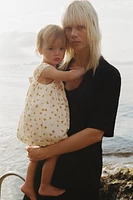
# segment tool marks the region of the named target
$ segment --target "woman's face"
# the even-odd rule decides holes
[[[86,48],[89,48],[87,35],[87,31],[85,27],[80,25],[76,25],[78,26],[71,26],[65,27],[65,32],[68,39],[70,45],[74,50],[75,51],[77,52],[82,50]]]

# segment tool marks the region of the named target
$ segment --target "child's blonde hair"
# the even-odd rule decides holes
[[[40,51],[38,50],[44,46],[47,47],[52,45],[54,43],[56,39],[60,39],[66,43],[66,36],[64,31],[60,26],[52,24],[48,25],[41,29],[37,35],[36,44],[36,51]]]
[[[85,27],[87,31],[89,44],[89,50],[88,54],[89,58],[89,62],[86,70],[92,68],[95,70],[98,64],[100,56],[101,56],[100,47],[101,36],[100,32],[99,27],[98,17],[96,12],[92,5],[87,1],[73,1],[68,7],[62,19],[62,24],[64,29],[70,26],[70,27],[74,25],[74,26],[81,25]],[[71,59],[71,58],[75,56],[74,54],[74,50],[69,46],[69,47],[66,58],[67,62],[68,63]]]

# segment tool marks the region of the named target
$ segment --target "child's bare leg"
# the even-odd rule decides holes
[[[58,196],[64,193],[65,191],[64,189],[60,189],[55,187],[51,185],[51,181],[53,173],[55,168],[56,162],[58,157],[53,157],[51,158],[46,160],[43,166],[42,171],[41,182],[40,186],[39,191],[38,191],[40,195],[45,196]]]
[[[35,171],[37,166],[37,162],[33,162],[31,160],[28,166],[26,177],[25,183],[21,186],[21,191],[27,195],[30,199],[31,200],[37,200],[36,195],[34,189],[34,179]]]

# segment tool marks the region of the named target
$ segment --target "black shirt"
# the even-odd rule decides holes
[[[120,90],[121,83],[121,79],[119,71],[105,60],[101,56],[100,60],[99,65],[96,70],[94,75],[92,69],[87,72],[78,88],[75,89],[71,91],[66,91],[67,97],[69,102],[70,110],[70,123],[71,121],[70,129],[68,134],[70,135],[85,128],[95,128],[104,131],[104,136],[108,137],[112,137],[114,134],[114,128],[116,116],[118,105]]]
[[[70,110],[70,128],[67,134],[70,136],[75,133],[86,128],[93,128],[98,129],[104,131],[104,136],[108,137],[112,137],[114,134],[114,129],[119,99],[120,92],[121,80],[120,74],[118,70],[101,57],[99,63],[99,65],[94,74],[92,69],[87,72],[84,77],[80,85],[75,89],[71,91],[66,90],[66,94],[68,99]],[[62,187],[66,188],[73,187],[86,187],[88,181],[98,180],[101,173],[102,163],[102,154],[101,141],[85,148],[81,150],[63,155],[58,159],[56,169],[54,174],[59,184],[58,187]],[[56,177],[56,171],[58,175]]]

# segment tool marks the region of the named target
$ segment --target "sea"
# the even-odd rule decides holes
[[[29,84],[28,78],[32,75],[33,70],[37,67],[35,64],[16,64],[12,65],[0,65],[0,177],[5,173],[10,172],[14,172],[25,177],[27,167],[28,163],[27,153],[25,149],[25,145],[20,142],[16,137],[16,133],[18,122],[24,103],[25,98]],[[117,62],[113,61],[113,65],[120,71],[122,81],[121,92],[118,110],[115,127],[114,136],[113,138],[103,138],[103,165],[109,168],[121,166],[133,167],[133,68],[133,63],[123,62]],[[24,182],[16,176],[9,176],[4,180],[2,184],[1,191],[2,200],[22,200],[23,195],[20,190],[20,185]]]

